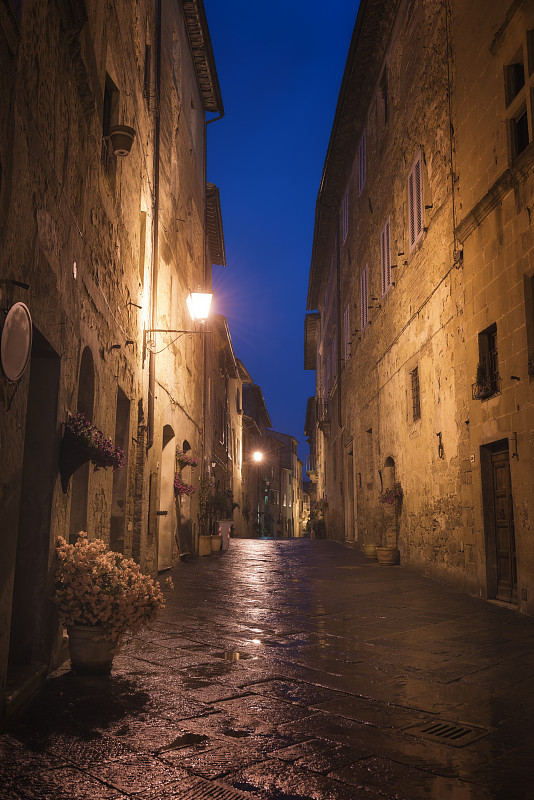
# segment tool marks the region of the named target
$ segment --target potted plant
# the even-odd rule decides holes
[[[120,553],[109,551],[103,541],[99,539],[89,542],[85,532],[80,532],[76,544],[68,544],[62,536],[57,539],[57,562],[53,600],[58,607],[61,620],[68,630],[70,656],[73,669],[83,672],[110,673],[114,655],[126,631],[134,631],[148,623],[164,605],[164,600],[158,583],[140,571],[140,566]]]
[[[328,503],[326,498],[321,498],[311,505],[309,525],[312,537],[318,539],[326,539],[326,528],[325,515],[328,508]]]
[[[85,463],[89,461],[94,464],[94,469],[113,467],[114,471],[123,466],[125,461],[125,455],[123,449],[114,445],[111,439],[105,436],[101,431],[88,421],[82,411],[75,414],[69,414],[66,421],[61,445],[59,466],[63,491],[67,492],[69,479],[73,472]]]
[[[399,554],[397,545],[398,529],[398,511],[403,499],[403,491],[400,483],[396,482],[390,487],[385,488],[379,495],[379,502],[387,508],[394,506],[394,528],[390,529],[385,524],[382,545],[376,547],[376,554],[379,564],[386,565],[393,565],[398,563]]]

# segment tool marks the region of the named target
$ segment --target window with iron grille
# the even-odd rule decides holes
[[[368,271],[367,266],[362,271],[360,278],[360,325],[362,333],[368,323]]]
[[[423,210],[422,164],[421,154],[420,151],[409,173],[408,178],[408,205],[409,247],[410,252],[422,236],[423,230],[423,221],[424,217]]]
[[[500,378],[498,370],[497,326],[494,324],[478,335],[479,357],[475,381],[472,394],[474,399],[485,399],[495,394],[500,391]]]
[[[366,176],[366,131],[364,130],[362,134],[358,148],[359,181],[359,193],[361,193],[365,184]]]
[[[390,241],[390,219],[389,216],[380,234],[380,251],[381,273],[381,283],[382,295],[386,294],[391,285],[391,264]]]
[[[411,384],[412,410],[412,421],[418,421],[421,417],[420,392],[419,372],[417,366],[410,372]]]

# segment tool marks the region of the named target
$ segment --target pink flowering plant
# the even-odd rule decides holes
[[[106,437],[102,432],[88,421],[82,411],[68,416],[65,427],[66,434],[70,436],[87,455],[89,460],[95,465],[95,469],[111,467],[116,470],[123,466],[125,462],[125,453],[119,446],[115,446],[110,438]]]
[[[400,503],[403,498],[403,491],[400,483],[397,482],[390,488],[385,489],[379,496],[379,502],[385,504],[394,505],[398,502]]]
[[[190,496],[194,495],[196,491],[196,487],[182,481],[181,478],[180,473],[175,473],[174,486],[176,492],[181,495],[185,495]]]
[[[81,625],[101,627],[107,638],[118,642],[126,631],[135,631],[153,619],[159,610],[164,607],[164,600],[159,584],[141,572],[138,564],[118,553],[107,550],[105,543],[99,539],[89,542],[85,532],[80,532],[76,544],[68,544],[62,536],[57,539],[57,566],[55,576],[55,589],[52,599],[58,607],[61,619],[66,626]]]
[[[178,464],[179,468],[182,469],[188,466],[192,468],[198,467],[199,462],[198,458],[179,448],[176,448],[176,457]]]

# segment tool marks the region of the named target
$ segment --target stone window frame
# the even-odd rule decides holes
[[[405,418],[409,433],[409,438],[417,438],[421,437],[424,402],[424,391],[421,356],[421,352],[417,352],[404,364],[405,398]],[[419,389],[419,417],[414,417],[414,411],[412,391],[412,375],[417,368],[417,373]]]
[[[524,32],[514,54],[507,59],[503,66],[504,105],[507,124],[508,149],[510,163],[514,163],[520,155],[534,139],[534,103],[533,99],[534,89],[534,30]]]

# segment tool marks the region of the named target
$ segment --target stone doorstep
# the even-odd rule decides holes
[[[4,720],[9,720],[29,701],[32,696],[38,692],[45,682],[48,672],[47,665],[33,665],[21,669],[12,679],[7,682],[5,694],[3,712],[2,716]]]

